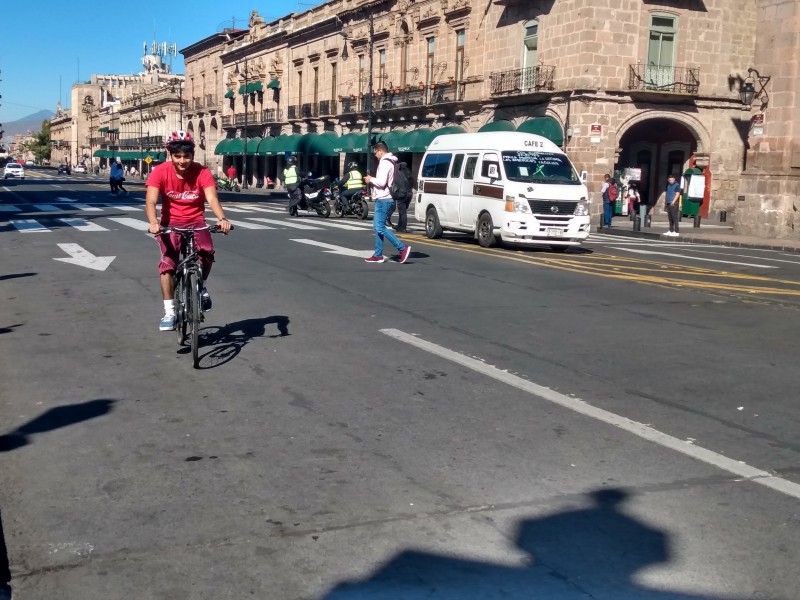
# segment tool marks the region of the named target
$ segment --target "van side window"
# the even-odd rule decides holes
[[[422,168],[421,174],[423,178],[445,178],[447,177],[452,155],[450,154],[428,154],[425,158]]]
[[[469,156],[466,162],[466,166],[464,172],[464,179],[472,180],[474,177],[475,169],[477,164],[478,156]]]
[[[457,154],[454,159],[450,173],[450,178],[459,178],[461,174],[461,170],[463,162],[464,156],[463,154]]]
[[[488,173],[490,165],[496,165],[498,172],[500,172],[499,161],[497,155],[492,153],[493,154],[488,153],[484,155],[481,167],[481,175],[484,177],[489,177],[489,173]]]

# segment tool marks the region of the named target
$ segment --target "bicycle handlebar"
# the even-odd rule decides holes
[[[203,231],[207,230],[213,233],[218,233],[221,231],[218,225],[209,226],[209,224],[201,227],[196,227],[184,228],[171,226],[167,227],[163,226],[159,226],[159,231],[157,235],[174,232],[181,233],[192,233],[196,231]],[[234,230],[235,228],[233,224],[230,225],[230,230]]]

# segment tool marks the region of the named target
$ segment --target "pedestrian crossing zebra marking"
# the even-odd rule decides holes
[[[35,220],[31,219],[23,219],[19,220],[11,220],[10,222],[18,231],[25,233],[32,233],[51,232],[51,230]]]
[[[81,231],[109,231],[108,229],[97,224],[89,222],[84,219],[78,218],[63,218],[58,220]]]

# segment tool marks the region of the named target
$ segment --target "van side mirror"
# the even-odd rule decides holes
[[[499,179],[499,174],[498,165],[494,164],[490,164],[488,167],[488,174],[489,178],[494,179]]]
[[[580,181],[585,184],[587,182],[588,178],[588,172],[584,170],[580,172]]]

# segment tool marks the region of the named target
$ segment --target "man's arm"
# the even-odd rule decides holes
[[[216,188],[216,186],[211,186],[204,188],[206,198],[212,211],[217,218],[218,219],[217,224],[221,231],[226,235],[230,230],[230,222],[225,217],[224,211],[219,200]]]
[[[392,167],[391,161],[387,159],[388,160],[381,159],[376,172],[376,176],[369,179],[372,186],[379,189],[386,189],[388,185],[389,174]]]
[[[149,186],[146,188],[145,209],[146,214],[149,224],[149,233],[156,234],[159,232],[159,224],[157,218],[157,210],[156,206],[159,195],[159,188],[153,186]]]

